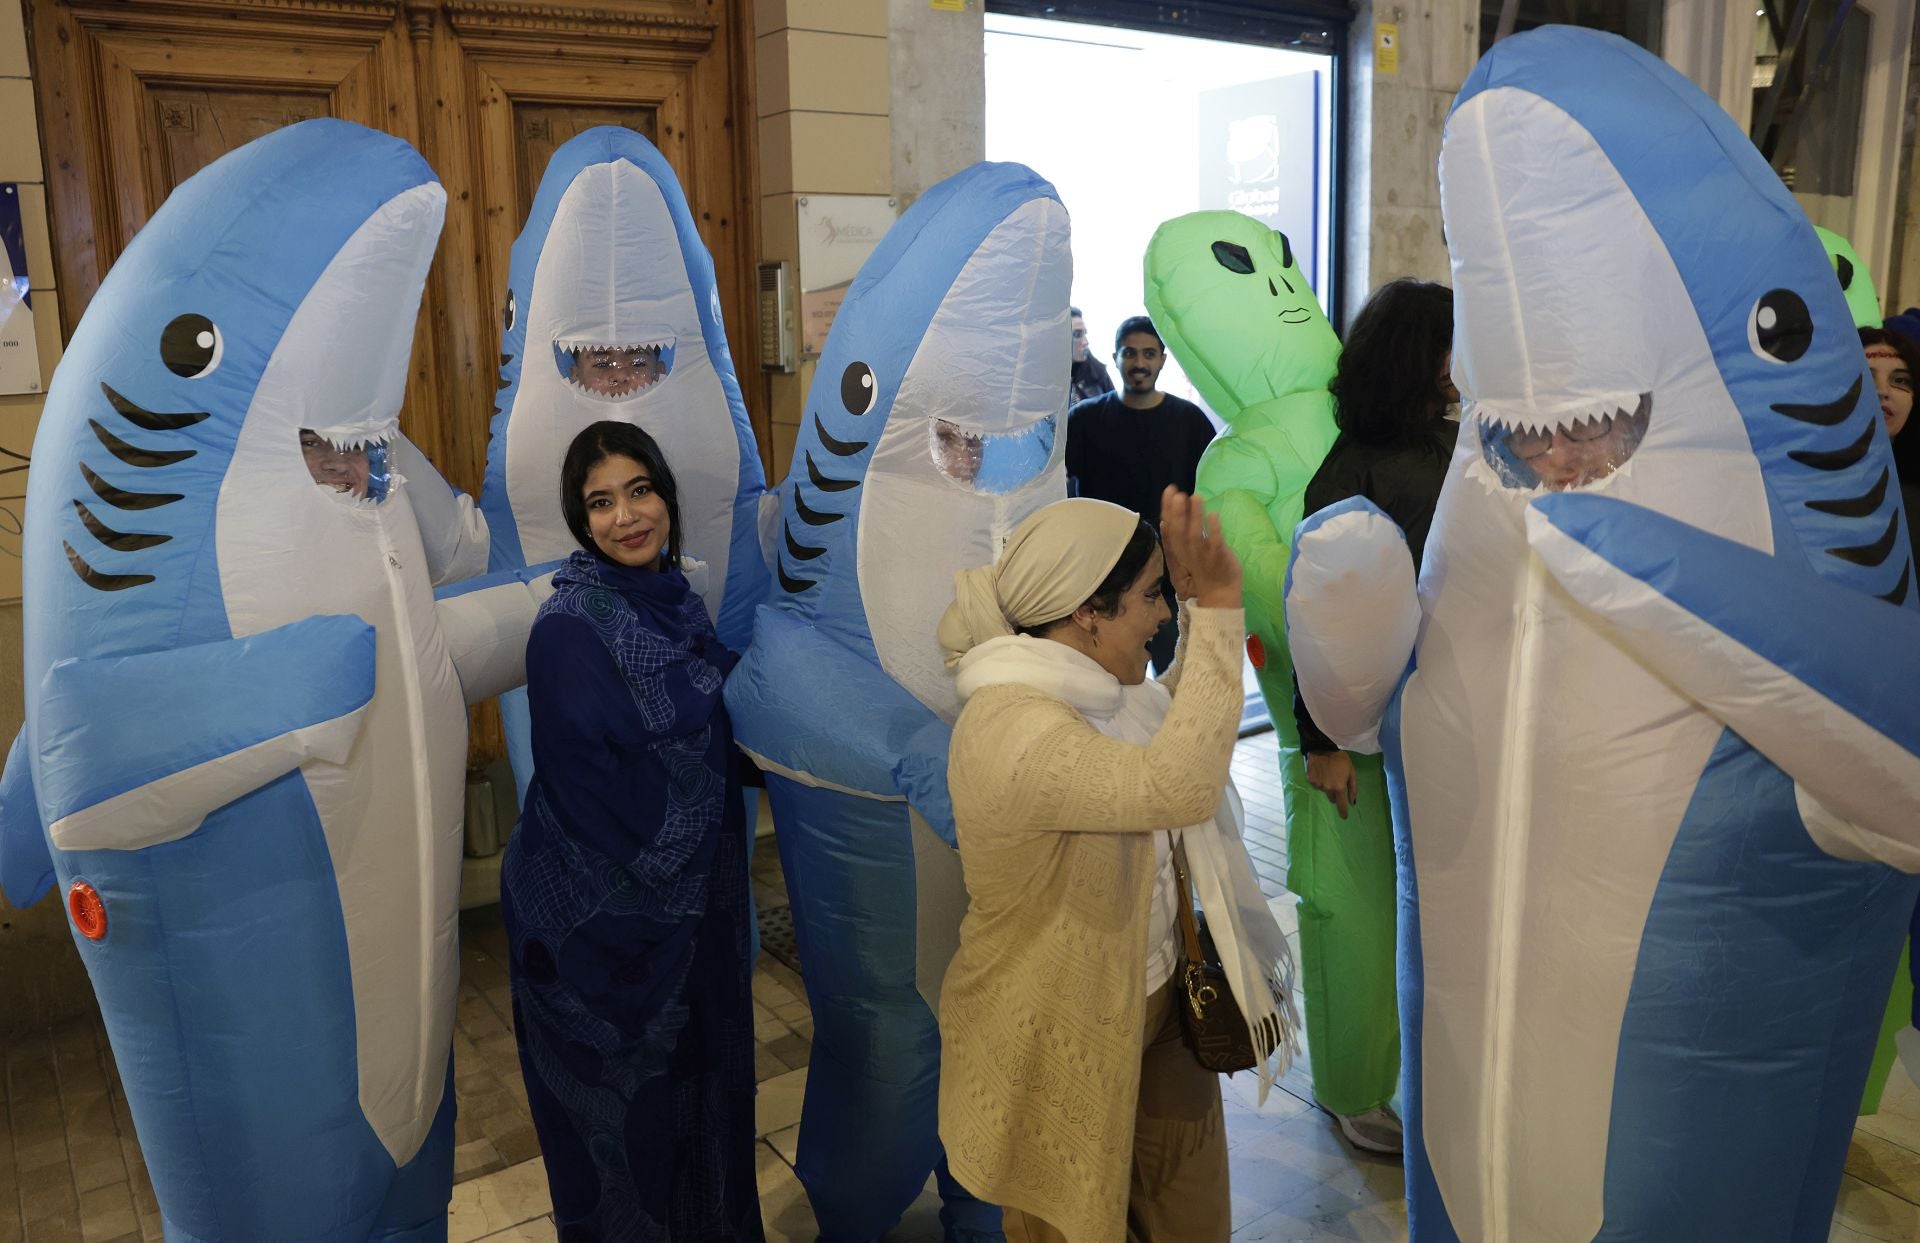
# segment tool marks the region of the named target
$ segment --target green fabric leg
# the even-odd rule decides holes
[[[1396,877],[1389,805],[1380,756],[1353,756],[1361,792],[1345,821],[1328,800],[1307,783],[1303,755],[1284,745],[1280,752],[1288,830],[1288,888],[1299,897],[1300,964],[1314,1096],[1321,1105],[1338,1114],[1359,1114],[1388,1103],[1398,1089],[1400,1050],[1395,971]],[[1291,712],[1291,687],[1270,686],[1261,678],[1270,711]]]
[[[1894,1037],[1900,1030],[1911,1025],[1914,990],[1909,968],[1910,948],[1903,948],[1887,1009],[1884,1015],[1859,1114],[1865,1116],[1877,1113],[1885,1087],[1897,1055]]]

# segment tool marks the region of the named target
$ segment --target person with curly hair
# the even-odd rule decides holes
[[[1301,895],[1302,960],[1308,989],[1309,1036],[1316,1056],[1316,1094],[1320,1089],[1322,1060],[1341,1062],[1334,1102],[1326,1105],[1351,1143],[1374,1151],[1399,1152],[1401,1126],[1388,1103],[1399,1082],[1399,1047],[1395,985],[1395,867],[1390,825],[1380,818],[1366,824],[1366,832],[1309,832],[1312,841],[1288,840],[1293,866],[1287,883]],[[1447,413],[1459,396],[1451,381],[1452,292],[1436,283],[1402,278],[1376,289],[1349,328],[1331,385],[1338,438],[1306,488],[1303,512],[1309,514],[1353,496],[1364,496],[1393,519],[1403,531],[1418,566],[1459,428]],[[1332,803],[1344,821],[1362,786],[1354,760],[1318,728],[1296,688],[1293,704],[1309,783]],[[1364,1036],[1326,1054],[1312,1033],[1324,1022],[1330,1028]],[[1343,1022],[1323,1012],[1336,1007],[1350,1011]],[[1316,885],[1313,878],[1333,878],[1336,883]]]

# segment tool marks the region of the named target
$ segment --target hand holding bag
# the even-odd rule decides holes
[[[1258,1060],[1247,1021],[1232,992],[1210,938],[1195,915],[1187,878],[1187,863],[1182,840],[1176,836],[1172,850],[1176,884],[1177,917],[1181,932],[1182,960],[1175,976],[1184,1040],[1204,1069],[1227,1074],[1253,1068]]]

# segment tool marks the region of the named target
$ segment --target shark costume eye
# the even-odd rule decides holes
[[[844,407],[853,415],[864,415],[872,409],[877,398],[877,384],[871,368],[865,363],[856,361],[846,368],[841,379],[841,397]]]
[[[1237,274],[1252,274],[1255,269],[1249,251],[1242,245],[1222,240],[1218,240],[1212,243],[1211,250],[1217,262],[1226,269]]]
[[[160,341],[160,353],[164,365],[175,374],[187,379],[199,379],[211,374],[220,366],[224,348],[223,338],[217,326],[206,316],[191,313],[176,317],[163,330]]]
[[[1749,317],[1748,330],[1749,343],[1755,354],[1769,361],[1787,363],[1799,360],[1811,345],[1813,330],[1811,315],[1803,299],[1790,289],[1775,289],[1762,296],[1756,303]]]
[[[503,312],[503,331],[510,333],[513,329],[517,319],[517,300],[511,288],[508,292]]]

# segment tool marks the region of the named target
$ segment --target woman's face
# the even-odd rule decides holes
[[[363,499],[368,492],[371,471],[365,446],[350,449],[339,449],[311,430],[302,428],[299,434],[303,458],[315,482],[325,487]]]
[[[654,489],[650,470],[641,463],[626,455],[612,455],[592,466],[582,486],[589,532],[599,553],[620,565],[657,569],[672,530],[665,502]]]
[[[573,366],[573,378],[591,392],[608,397],[625,397],[652,386],[663,375],[659,346],[629,348],[599,348],[583,350],[576,356]]]
[[[1914,394],[1913,377],[1897,351],[1887,344],[1873,344],[1866,347],[1866,356],[1872,373],[1882,412],[1890,438],[1899,434],[1911,414]]]
[[[1163,555],[1156,549],[1141,572],[1120,597],[1118,611],[1111,617],[1094,616],[1098,641],[1090,653],[1098,663],[1124,685],[1138,685],[1146,679],[1149,662],[1147,645],[1171,614],[1161,587],[1164,570]]]

